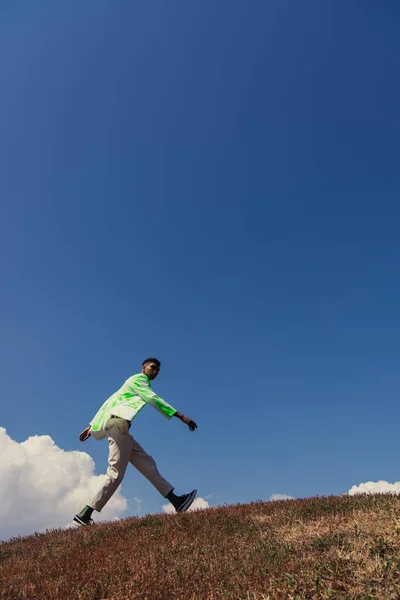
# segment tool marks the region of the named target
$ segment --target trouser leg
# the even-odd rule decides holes
[[[128,424],[124,419],[114,419],[109,421],[110,427],[106,426],[106,430],[109,446],[108,468],[105,480],[102,486],[92,500],[88,505],[98,512],[100,512],[118,488],[124,476],[127,465],[131,458],[134,441],[128,430]]]
[[[175,487],[162,477],[153,458],[145,452],[145,451],[135,439],[133,439],[133,445],[130,460],[131,464],[142,474],[147,478],[160,493],[165,498]]]

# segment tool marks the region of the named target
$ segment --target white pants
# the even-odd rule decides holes
[[[109,447],[108,469],[106,479],[102,487],[88,505],[95,510],[100,512],[120,485],[124,476],[127,466],[129,462],[153,484],[164,498],[174,489],[172,485],[161,476],[158,470],[155,462],[129,433],[129,422],[119,417],[111,417],[104,428],[108,439]]]

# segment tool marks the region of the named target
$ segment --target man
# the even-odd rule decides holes
[[[174,495],[174,487],[160,475],[155,462],[129,433],[132,421],[147,402],[167,418],[176,417],[188,426],[190,431],[194,431],[197,427],[195,422],[175,409],[152,391],[150,381],[154,380],[159,373],[161,364],[157,358],[148,358],[142,364],[142,371],[128,379],[121,388],[106,401],[94,417],[90,424],[79,436],[81,443],[91,436],[98,440],[107,437],[109,445],[108,469],[105,482],[93,499],[74,518],[72,524],[77,527],[93,523],[91,516],[94,510],[100,512],[112,496],[122,481],[129,462],[145,476],[156,488],[160,493],[172,503],[177,512],[184,512],[190,507],[196,495],[197,490],[181,496]]]

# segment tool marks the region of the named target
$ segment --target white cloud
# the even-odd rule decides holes
[[[33,436],[21,443],[12,440],[4,428],[0,427],[0,541],[19,535],[25,535],[47,529],[65,526],[73,517],[90,499],[100,485],[105,475],[94,475],[95,463],[87,453],[78,451],[65,451],[58,447],[49,435]],[[127,500],[122,496],[119,488],[101,513],[95,513],[97,520],[111,520],[123,514],[127,506]]]
[[[205,499],[201,497],[197,497],[193,502],[187,512],[202,509],[208,508],[209,507],[209,503]],[[165,513],[171,514],[176,512],[175,509],[171,503],[167,503],[167,504],[162,505],[162,508]]]
[[[377,482],[371,481],[359,484],[358,486],[354,485],[351,488],[348,492],[349,495],[353,495],[365,493],[371,493],[375,494],[380,493],[389,493],[400,494],[400,482],[389,483],[388,481],[381,480]]]
[[[269,501],[288,500],[295,499],[291,496],[286,494],[274,493],[269,497]]]
[[[136,510],[139,516],[142,513],[143,501],[137,497],[134,497],[133,500],[136,506]]]

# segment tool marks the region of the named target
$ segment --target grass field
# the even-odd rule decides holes
[[[232,599],[255,600],[312,599],[400,599],[400,498],[392,495],[362,495],[270,502],[260,502],[209,509],[180,515],[154,515],[141,518],[133,518],[76,530],[59,530],[11,540],[0,545],[0,599],[35,598],[39,600],[121,600],[130,599],[151,600]]]

